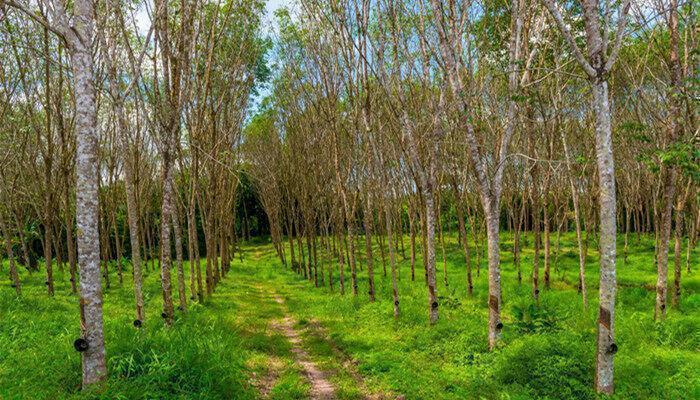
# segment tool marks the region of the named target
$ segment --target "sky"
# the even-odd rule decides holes
[[[273,16],[273,12],[279,8],[287,5],[291,2],[288,0],[268,0],[266,4],[266,13],[268,17],[269,17]]]

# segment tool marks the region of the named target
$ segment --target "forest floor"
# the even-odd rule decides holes
[[[80,335],[77,296],[71,295],[67,272],[56,269],[56,297],[46,298],[43,273],[22,273],[23,295],[17,299],[9,285],[6,264],[0,275],[0,399],[328,399],[528,399],[533,398],[592,399],[598,273],[595,246],[591,244],[587,275],[590,307],[584,312],[575,286],[578,260],[571,235],[564,235],[558,257],[552,261],[551,289],[542,288],[540,307],[531,301],[532,237],[523,246],[523,283],[517,282],[510,251],[512,244],[506,236],[502,245],[504,331],[502,347],[491,353],[486,347],[487,285],[484,256],[479,275],[474,270],[474,297],[466,296],[464,262],[454,236],[447,234],[446,263],[448,287],[444,282],[442,255],[438,246],[438,289],[441,319],[434,327],[428,324],[426,290],[419,256],[416,265],[416,280],[410,280],[410,261],[399,255],[401,318],[392,319],[391,280],[384,273],[378,248],[374,248],[377,302],[368,302],[366,260],[358,264],[359,296],[351,295],[350,272],[346,272],[346,295],[339,295],[337,263],[322,263],[325,283],[331,268],[334,281],[333,293],[282,267],[268,242],[260,241],[243,245],[243,262],[236,256],[230,271],[204,305],[190,303],[187,312],[177,312],[175,326],[165,329],[159,316],[162,303],[157,271],[145,273],[146,321],[142,330],[133,328],[133,296],[130,271],[125,272],[121,286],[111,265],[111,288],[105,290],[105,332],[110,378],[104,386],[92,391],[80,391],[80,359],[71,342]],[[683,296],[679,307],[670,309],[665,323],[653,322],[655,272],[653,238],[644,237],[638,242],[631,236],[629,261],[624,263],[619,245],[616,321],[616,399],[700,399],[700,273],[683,271]],[[698,255],[692,254],[691,267],[699,268]]]

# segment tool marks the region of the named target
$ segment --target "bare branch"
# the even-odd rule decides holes
[[[609,72],[614,64],[619,54],[627,22],[627,15],[629,11],[631,3],[630,0],[626,0],[620,11],[620,13],[614,46],[610,55],[606,63],[604,68],[605,72]]]
[[[576,59],[590,78],[597,76],[597,72],[586,59],[573,38],[571,32],[564,22],[561,14],[557,8],[553,0],[541,0],[554,19],[569,45]]]

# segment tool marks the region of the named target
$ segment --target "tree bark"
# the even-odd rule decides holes
[[[658,268],[656,303],[654,318],[665,319],[667,306],[667,282],[669,245],[672,221],[672,211],[676,188],[676,169],[675,165],[668,165],[665,171],[664,178],[663,201],[662,219],[659,231],[659,237],[657,257],[657,270]],[[678,52],[678,41],[679,43],[677,0],[670,0],[668,25],[670,34],[670,60],[669,64],[671,71],[671,105],[669,115],[669,122],[667,130],[668,146],[672,146],[677,139],[682,128],[680,121],[680,101],[681,69]],[[676,281],[680,282],[680,273],[678,272]]]
[[[11,281],[12,279],[12,284],[15,289],[17,296],[21,295],[21,284],[18,273],[16,267],[12,245],[11,240],[10,232],[7,228],[4,218],[0,216],[0,228],[5,239],[5,244],[9,267],[10,275]]]
[[[576,187],[571,164],[569,151],[564,131],[561,131],[561,137],[564,149],[565,158],[574,209],[574,214],[576,234],[579,257],[579,282],[578,289],[582,296],[584,311],[588,305],[585,278],[585,272],[586,252],[584,249],[580,216],[579,199],[578,192]]]
[[[98,185],[98,141],[91,41],[84,42],[76,37],[71,41],[70,52],[72,63],[76,109],[75,121],[76,147],[76,214],[78,257],[80,270],[80,307],[82,339],[87,342],[87,349],[81,353],[83,376],[82,374],[83,387],[105,380],[107,373],[105,354],[103,328],[102,295],[100,273],[99,208]],[[75,34],[82,38],[92,38],[94,19],[93,2],[86,0],[76,0],[74,4],[74,26]]]
[[[467,285],[467,292],[469,296],[473,296],[473,285],[471,261],[468,244],[466,228],[464,220],[464,213],[461,200],[460,201],[459,191],[456,179],[453,175],[451,181],[456,204],[455,205],[457,215],[460,240],[465,257]]]
[[[371,198],[368,192],[366,200],[366,208],[363,214],[363,221],[365,233],[365,248],[367,259],[368,285],[368,291],[370,302],[375,302],[374,272],[374,268],[371,237],[372,233],[371,230],[372,226],[371,217]]]
[[[187,307],[187,301],[185,289],[185,282],[183,262],[183,251],[181,227],[179,221],[179,214],[178,207],[175,206],[171,216],[172,220],[173,229],[175,237],[175,246],[177,262],[178,291],[179,299],[179,307],[181,311],[186,311]]]
[[[162,178],[163,198],[161,208],[161,239],[160,243],[161,251],[161,283],[163,299],[163,308],[162,317],[166,325],[172,325],[174,314],[174,308],[172,300],[171,275],[171,240],[170,223],[173,212],[173,195],[172,178],[171,155],[168,148],[163,155]],[[165,145],[170,149],[170,144]]]

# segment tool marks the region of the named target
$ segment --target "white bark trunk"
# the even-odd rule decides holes
[[[75,5],[75,17],[74,29],[80,40],[76,38],[71,41],[70,52],[72,64],[76,105],[75,127],[76,135],[76,171],[77,175],[76,192],[76,210],[78,261],[80,273],[80,302],[82,339],[86,342],[87,348],[81,352],[83,376],[83,387],[104,380],[107,374],[103,330],[102,295],[100,271],[99,207],[98,188],[98,142],[91,44],[93,31],[93,2],[84,0],[76,0]]]
[[[596,120],[596,152],[598,171],[600,219],[600,281],[599,302],[600,306],[598,324],[596,376],[595,382],[597,391],[603,393],[613,393],[613,367],[614,355],[617,350],[617,346],[614,342],[614,326],[616,279],[616,201],[614,167],[612,147],[611,112],[609,101],[608,88],[606,80],[599,79],[592,82],[593,104]]]

